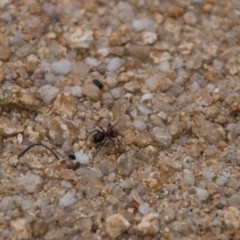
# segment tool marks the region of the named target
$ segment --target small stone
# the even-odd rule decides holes
[[[81,96],[82,98],[82,87],[80,86],[73,86],[75,87],[70,87],[69,86],[68,91],[72,96],[80,98]]]
[[[49,121],[48,120],[49,134],[50,138],[52,139],[55,144],[62,146],[66,138],[67,139],[75,139],[77,134],[77,128],[74,124],[73,121],[67,120],[64,119],[58,116],[53,118]]]
[[[143,19],[139,19],[133,20],[132,25],[133,29],[138,32],[144,30],[152,32],[156,31],[155,30],[155,25],[154,21],[149,18],[141,18]]]
[[[14,198],[9,196],[4,196],[6,197],[3,197],[0,203],[0,211],[5,212],[11,211],[14,205]]]
[[[61,186],[62,187],[67,189],[71,189],[73,186],[71,182],[69,181],[63,180],[60,182]]]
[[[120,214],[119,213],[111,216],[106,219],[106,230],[108,234],[111,238],[115,238],[119,236],[130,227],[130,223]]]
[[[22,126],[15,124],[12,123],[8,118],[4,116],[0,116],[0,135],[5,136],[7,137],[16,135],[23,132],[24,130],[24,128]]]
[[[10,222],[11,227],[12,237],[15,239],[23,240],[26,239],[32,239],[32,236],[31,229],[26,219],[22,219],[20,218],[15,220],[14,220]]]
[[[158,64],[162,62],[165,62],[171,59],[171,56],[169,52],[165,51],[164,52],[157,49],[155,49],[153,48],[150,53],[149,55],[152,60],[154,64]]]
[[[202,172],[203,177],[208,180],[213,178],[215,175],[210,171],[208,167],[205,167]]]
[[[142,42],[145,44],[143,45],[152,44],[157,40],[157,34],[153,32],[147,31],[145,31],[141,33]]]
[[[235,207],[229,207],[225,210],[224,217],[224,222],[227,227],[227,229],[231,230],[232,229],[239,229],[240,225],[239,219],[240,217],[240,213],[239,209],[238,209]]]
[[[53,74],[58,75],[65,75],[72,71],[73,67],[73,65],[70,61],[66,60],[59,60],[61,61],[51,63],[51,70]]]
[[[76,185],[76,189],[78,192],[82,192],[85,196],[86,199],[90,199],[95,197],[99,195],[102,190],[103,186],[102,182],[97,178],[95,177],[87,176],[85,177],[80,177],[77,182]]]
[[[23,188],[27,193],[35,193],[39,188],[42,184],[43,183],[42,179],[38,175],[30,174],[26,174],[26,175],[19,178],[17,182],[17,184]]]
[[[152,110],[151,110],[147,107],[144,105],[142,104],[137,107],[140,112],[145,115],[148,115],[152,113]]]
[[[0,3],[0,8],[2,9],[6,7],[4,6],[8,6],[6,5],[11,4],[13,0],[1,0]]]
[[[121,88],[113,88],[115,89],[111,89],[110,92],[113,98],[115,99],[119,99],[121,96],[121,91],[122,93]]]
[[[128,91],[129,92],[134,93],[140,90],[141,88],[140,84],[136,81],[132,81],[124,84],[124,89]]]
[[[240,196],[235,194],[233,195],[229,198],[228,197],[227,202],[230,206],[235,207],[238,209],[240,209]]]
[[[137,134],[134,138],[134,143],[138,146],[144,148],[142,147],[146,147],[149,146],[152,141],[152,140],[149,133],[145,131],[144,131],[137,133]]]
[[[91,231],[93,223],[93,222],[91,218],[84,217],[80,217],[82,218],[78,219],[79,225],[79,230],[82,231]]]
[[[228,178],[224,176],[220,176],[216,179],[215,183],[220,186],[224,186],[228,181]]]
[[[183,172],[184,170],[184,182],[190,186],[194,186],[195,182],[195,177],[192,171],[188,169],[184,169]]]
[[[115,157],[114,156],[110,156],[108,157],[103,159],[100,164],[100,168],[103,175],[107,175],[114,171],[117,167],[117,162]]]
[[[59,89],[56,87],[49,85],[45,85],[43,86],[38,89],[38,93],[42,99],[46,104],[50,104],[55,99],[59,92]]]
[[[75,203],[77,199],[76,198],[76,192],[75,190],[71,190],[71,191],[67,193],[59,199],[59,204],[58,202],[59,207],[60,207],[64,208],[69,206]]]
[[[72,169],[61,169],[60,172],[60,178],[66,180],[72,180],[76,181],[77,177],[76,176],[75,170],[74,172]]]
[[[153,134],[154,138],[157,142],[158,144],[159,142],[160,147],[167,148],[171,146],[172,141],[172,137],[168,131],[167,133],[167,130],[163,128],[155,127],[153,129]]]
[[[93,67],[98,67],[99,66],[99,62],[96,58],[88,57],[85,59],[86,64]]]
[[[10,58],[12,53],[11,52],[10,48],[8,46],[0,45],[0,60],[4,62],[7,62]]]
[[[132,44],[127,47],[126,48],[130,56],[138,59],[142,61],[143,61],[149,58],[149,53],[151,49],[150,46],[136,45]],[[130,79],[128,78],[130,77],[126,76],[128,74],[122,73],[122,77],[120,74],[121,80],[121,82],[126,82],[126,79]]]
[[[83,95],[84,95],[94,101],[96,101],[100,100],[101,96],[101,92],[99,88],[96,86],[92,84],[85,84],[82,89]]]
[[[10,109],[14,107],[23,109],[36,111],[39,107],[39,102],[28,89],[25,89],[20,87],[16,85],[12,85],[7,83],[1,86],[0,95],[0,105],[4,108],[8,108]]]
[[[169,61],[163,61],[165,62],[161,62],[158,66],[158,69],[162,72],[170,72],[171,71],[170,66],[170,65]]]
[[[133,125],[137,131],[142,131],[146,129],[146,125],[143,121],[137,120],[136,119],[133,123]]]
[[[45,221],[41,219],[38,219],[33,222],[32,229],[33,237],[38,238],[39,238],[45,234],[48,230],[48,225]]]
[[[168,13],[169,17],[176,18],[181,17],[184,13],[184,9],[180,6],[175,4],[171,4],[168,8]]]
[[[64,115],[64,114],[70,117],[72,117],[75,111],[75,109],[73,99],[71,95],[63,92],[64,93],[60,93],[55,100],[54,103],[52,110],[54,112],[58,114]]]
[[[114,72],[121,68],[121,62],[120,58],[116,57],[114,58],[112,58],[109,62],[107,66],[107,70],[110,72]]]
[[[202,64],[203,58],[202,60],[202,55],[200,54],[196,54],[194,55],[189,57],[188,62],[187,60],[186,67],[187,69],[191,69],[195,70],[200,68]]]
[[[159,222],[158,217],[159,219],[159,213],[154,212],[150,212],[142,218],[141,222],[137,225],[136,229],[142,237],[143,236],[147,236],[157,234],[159,230]]]
[[[86,154],[80,151],[79,152],[75,152],[74,154],[76,159],[75,163],[79,162],[81,164],[89,164],[89,162],[92,156],[91,154]]]
[[[151,172],[146,180],[145,178],[144,181],[144,182],[152,192],[156,192],[160,190],[160,189],[163,185],[165,182],[163,178],[162,177],[160,172]]]
[[[55,213],[55,207],[52,205],[45,205],[47,206],[42,206],[41,208],[40,217],[47,220],[52,217]]]
[[[194,25],[196,23],[197,19],[194,13],[192,12],[186,12],[183,17],[184,21],[188,24],[190,25]]]
[[[89,49],[94,41],[93,32],[92,30],[84,25],[80,26],[77,26],[71,27],[69,32],[63,34],[64,37],[68,42],[73,49]]]
[[[138,210],[141,214],[145,215],[149,213],[151,210],[151,209],[147,204],[143,203],[144,204],[140,204],[138,208]]]
[[[196,188],[196,192],[197,196],[199,199],[204,201],[208,199],[209,195],[208,191],[204,189],[197,187]]]
[[[121,26],[114,31],[110,36],[109,41],[109,45],[113,46],[117,46],[125,44],[131,40],[131,32],[129,28],[127,26],[123,25]]]

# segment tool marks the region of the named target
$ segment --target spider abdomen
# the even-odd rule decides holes
[[[99,143],[103,141],[105,137],[105,134],[102,132],[99,131],[93,135],[93,142],[95,143]]]

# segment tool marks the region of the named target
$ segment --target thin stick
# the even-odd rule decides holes
[[[35,146],[42,146],[49,150],[55,157],[58,161],[59,159],[58,155],[52,150],[52,149],[45,145],[41,143],[37,143],[33,144],[26,148],[23,152],[19,154],[18,158],[19,158],[25,154],[28,150]]]

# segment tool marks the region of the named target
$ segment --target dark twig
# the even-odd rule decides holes
[[[19,158],[25,154],[28,150],[35,146],[42,146],[49,150],[55,157],[58,161],[59,159],[58,155],[52,150],[52,149],[45,145],[41,143],[37,143],[33,144],[28,147],[22,152],[18,155],[18,159]]]

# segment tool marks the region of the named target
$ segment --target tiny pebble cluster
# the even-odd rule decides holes
[[[0,5],[0,204],[0,239],[62,239],[83,240],[138,239],[235,240],[240,239],[240,117],[240,50],[239,46],[240,34],[239,20],[240,0],[200,1],[109,0],[89,1],[61,0],[56,1],[38,0],[1,0]],[[113,129],[119,137],[109,140],[105,134],[100,150],[93,140],[93,130],[106,131],[110,123],[114,124]],[[32,148],[18,159],[18,155],[27,147],[40,141],[59,155],[59,160],[46,148],[38,145]]]

